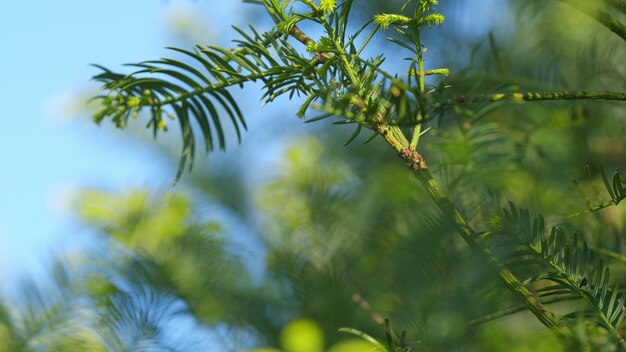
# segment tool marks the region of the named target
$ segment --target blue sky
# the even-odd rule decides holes
[[[231,23],[246,25],[239,0],[111,0],[104,2],[77,0],[60,0],[54,1],[8,0],[0,2],[0,119],[2,123],[0,133],[0,284],[0,292],[14,293],[12,287],[20,278],[45,275],[51,257],[76,243],[80,245],[89,237],[73,217],[65,204],[71,192],[86,187],[95,187],[117,190],[135,186],[163,189],[171,186],[175,171],[146,145],[107,125],[98,128],[87,116],[72,116],[72,110],[80,109],[81,95],[86,97],[96,87],[88,81],[98,71],[88,63],[97,63],[118,69],[120,63],[148,60],[169,55],[163,47],[198,40],[226,45],[226,40],[215,40],[220,32],[232,39]],[[312,126],[302,126],[302,122],[290,117],[295,109],[285,115],[286,105],[264,108],[263,120],[273,113],[277,118],[269,126],[266,119],[263,126],[278,132],[296,126],[310,130]],[[258,135],[251,131],[245,137],[242,148],[258,149]],[[244,111],[258,111],[259,100],[247,99],[241,103]],[[266,154],[278,154],[281,146],[262,144]],[[251,130],[260,123],[260,113],[250,119]],[[482,0],[482,4],[503,2],[505,0]],[[467,23],[467,27],[477,31],[476,22]],[[186,33],[188,37],[182,38],[175,33]],[[260,163],[271,164],[266,160],[256,160]]]
[[[245,26],[240,0],[173,1],[135,0],[131,1],[111,0],[104,3],[80,0],[38,1],[19,1],[1,1],[0,6],[0,43],[2,47],[0,58],[0,117],[3,127],[0,133],[0,281],[11,282],[20,275],[41,272],[53,252],[84,239],[83,231],[73,220],[63,203],[70,191],[85,187],[101,187],[111,189],[122,189],[130,186],[169,187],[173,176],[163,172],[163,162],[143,144],[108,126],[99,127],[90,122],[87,116],[70,120],[71,110],[80,104],[77,94],[87,93],[96,86],[89,83],[89,78],[98,71],[88,63],[97,63],[118,69],[120,63],[147,60],[167,55],[164,46],[199,40],[215,42],[216,34],[222,32],[228,38],[234,36],[230,27],[233,21]],[[484,35],[476,25],[481,22],[486,30],[492,24],[488,18],[476,21],[477,14],[485,14],[472,6],[473,11],[459,10],[453,22]],[[504,5],[502,0],[484,0],[481,4]],[[185,33],[192,38],[177,37],[174,33]],[[463,24],[464,19],[475,18],[472,22]],[[246,138],[253,139],[252,132]],[[216,43],[227,44],[225,40]]]
[[[220,12],[210,11],[211,2],[135,0],[131,1],[111,0],[104,3],[83,0],[27,1],[1,1],[0,6],[0,41],[2,48],[0,59],[0,116],[3,128],[0,134],[0,282],[12,282],[18,275],[40,271],[53,251],[72,243],[81,241],[81,231],[74,225],[69,212],[63,209],[63,201],[69,192],[85,186],[92,186],[118,189],[128,186],[164,187],[171,182],[171,177],[152,177],[162,165],[150,158],[150,151],[110,127],[97,127],[87,117],[68,119],[72,105],[80,104],[75,95],[95,88],[88,80],[97,71],[88,63],[97,63],[116,68],[120,63],[141,61],[166,55],[163,47],[178,39],[172,33],[188,24],[194,15],[200,12],[215,19],[239,5],[239,1],[222,1]],[[190,30],[211,32],[211,24]],[[199,36],[210,33],[194,33]]]

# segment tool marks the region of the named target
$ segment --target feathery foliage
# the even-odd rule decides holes
[[[559,52],[543,49],[555,43],[554,35],[515,47],[489,34],[487,47],[475,47],[475,57],[485,57],[485,63],[472,59],[469,69],[456,72],[445,67],[425,67],[424,30],[444,23],[444,15],[436,11],[437,0],[407,0],[397,13],[380,13],[353,27],[355,0],[246,0],[262,7],[272,20],[275,28],[264,33],[236,27],[235,47],[197,46],[193,51],[171,48],[185,59],[163,59],[133,64],[134,73],[117,73],[103,67],[94,79],[103,84],[104,93],[96,98],[103,105],[94,117],[97,123],[109,118],[117,127],[126,128],[131,119],[147,117],[154,134],[167,130],[167,118],[178,120],[182,136],[182,151],[176,180],[193,164],[198,136],[204,141],[205,151],[225,148],[231,131],[240,141],[247,126],[232,89],[255,81],[262,84],[264,104],[283,96],[303,99],[295,115],[309,122],[335,117],[335,123],[355,126],[346,144],[354,141],[365,128],[371,131],[368,142],[380,136],[424,188],[415,192],[412,181],[390,166],[369,175],[360,175],[348,164],[327,162],[314,143],[302,142],[290,161],[297,166],[263,189],[258,206],[264,214],[270,282],[255,288],[211,228],[189,220],[190,206],[183,198],[172,197],[176,210],[145,202],[116,216],[92,217],[91,224],[129,249],[120,273],[102,280],[115,292],[99,306],[111,320],[104,323],[120,346],[148,347],[159,336],[159,321],[183,310],[208,326],[224,323],[267,343],[288,346],[279,331],[304,326],[330,336],[347,319],[364,321],[342,331],[362,338],[368,347],[389,351],[410,351],[414,349],[454,350],[485,322],[527,309],[567,348],[589,351],[597,346],[597,336],[604,336],[603,350],[626,350],[622,334],[625,296],[618,287],[622,280],[595,249],[565,227],[552,227],[548,236],[543,216],[531,219],[530,212],[511,204],[502,217],[490,217],[490,211],[515,188],[525,190],[513,176],[540,175],[548,170],[561,174],[580,165],[556,165],[561,147],[555,131],[567,129],[581,140],[590,111],[584,100],[626,101],[625,92],[578,90],[583,83],[622,90],[620,61],[609,60],[589,46],[577,49],[579,61],[591,54],[591,80],[573,75]],[[602,166],[599,174],[609,199],[601,195],[596,181],[577,186],[586,199],[588,209],[573,216],[595,213],[626,198],[626,191],[619,170],[609,180]],[[592,8],[587,15],[622,38],[620,17],[604,10],[622,8],[612,1],[562,1],[578,9]],[[405,68],[389,73],[385,55],[366,56],[376,36],[389,30],[388,42],[395,52],[407,54]],[[116,202],[97,195],[83,208],[102,215],[101,207],[119,209]],[[387,317],[409,326],[414,338],[394,332]],[[174,214],[173,228],[153,232],[164,214]],[[322,329],[297,318],[295,312],[326,320]],[[364,331],[379,327],[387,343],[381,343]],[[422,274],[419,284],[398,267],[411,268]],[[378,188],[358,183],[367,178],[386,181]],[[475,231],[470,221],[491,225],[492,231]],[[605,79],[596,73],[609,62],[613,73]],[[435,178],[443,178],[453,197],[448,197]],[[537,9],[556,6],[554,2],[533,2]],[[462,247],[449,235],[455,231],[468,246]],[[322,33],[315,40],[300,27]],[[533,101],[561,101],[549,108]],[[309,172],[300,174],[302,160],[308,161]],[[548,197],[566,207],[564,197]],[[418,152],[425,145],[429,162]],[[471,297],[471,308],[458,297]],[[372,163],[370,153],[359,162]],[[440,320],[455,324],[432,325]],[[548,194],[549,186],[544,185],[541,194]],[[139,334],[123,336],[128,329]],[[481,269],[464,273],[468,267]]]
[[[102,109],[93,116],[97,123],[109,117],[117,127],[123,128],[144,109],[150,113],[148,125],[155,133],[167,129],[166,117],[178,119],[182,132],[183,148],[177,178],[181,175],[188,162],[191,169],[196,147],[191,120],[195,119],[200,127],[207,151],[212,151],[216,137],[220,148],[225,149],[225,134],[219,115],[222,108],[230,118],[239,140],[246,125],[238,106],[228,89],[234,86],[242,87],[247,82],[262,81],[264,90],[263,101],[267,103],[284,94],[307,97],[296,115],[302,118],[311,106],[324,113],[307,121],[316,121],[335,115],[343,118],[339,123],[357,123],[356,131],[347,143],[351,142],[364,127],[374,130],[375,123],[413,124],[423,122],[429,110],[438,109],[441,104],[430,104],[439,89],[424,92],[424,86],[414,85],[415,77],[436,74],[447,74],[446,68],[424,71],[421,47],[419,43],[419,30],[422,26],[443,23],[443,15],[430,11],[435,2],[419,3],[412,17],[400,22],[396,15],[383,14],[374,18],[374,25],[360,45],[356,46],[356,38],[372,25],[367,22],[351,35],[347,36],[348,18],[354,1],[345,1],[336,7],[331,2],[325,2],[319,7],[310,1],[303,1],[312,13],[297,12],[294,8],[295,1],[264,0],[248,2],[264,6],[276,24],[276,31],[259,34],[251,27],[250,34],[234,26],[241,38],[235,41],[237,49],[225,49],[214,46],[198,46],[194,52],[175,48],[170,49],[186,54],[195,65],[172,59],[162,59],[129,65],[141,69],[129,74],[115,73],[101,66],[102,73],[95,76],[95,80],[102,83],[106,94],[97,97],[102,103]],[[413,53],[407,72],[401,75],[388,73],[380,68],[385,60],[381,54],[373,58],[363,58],[362,54],[380,27],[386,28],[390,26],[405,39],[387,38],[392,42]],[[325,34],[315,42],[298,28],[297,23],[306,20],[319,25]],[[299,52],[285,40],[290,36],[305,44],[306,53]]]
[[[527,210],[518,208],[510,202],[510,209],[505,209],[502,227],[496,235],[505,237],[500,241],[508,244],[508,252],[506,260],[525,267],[534,269],[532,275],[523,281],[524,285],[536,285],[535,291],[540,299],[548,299],[550,304],[563,300],[582,299],[585,303],[584,308],[575,307],[573,311],[562,316],[562,320],[576,320],[582,318],[596,323],[607,330],[611,340],[616,341],[622,349],[626,347],[621,331],[621,326],[626,310],[624,306],[625,295],[619,291],[619,283],[611,287],[609,268],[588,246],[586,242],[580,240],[578,235],[567,236],[564,230],[553,226],[547,236],[545,222],[542,215],[532,218]],[[538,261],[544,265],[537,268]]]

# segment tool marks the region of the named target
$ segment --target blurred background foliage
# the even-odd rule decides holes
[[[260,116],[250,107],[248,113],[263,132],[229,153],[201,160],[177,187],[163,190],[133,189],[118,191],[85,188],[74,197],[76,219],[87,232],[96,233],[93,247],[64,254],[51,267],[51,279],[42,283],[25,280],[19,297],[8,297],[0,307],[0,351],[133,351],[252,350],[256,352],[354,352],[375,350],[371,343],[336,330],[347,326],[384,340],[383,319],[388,318],[397,334],[405,331],[411,351],[558,351],[564,348],[533,316],[524,312],[490,320],[489,314],[520,304],[489,268],[459,239],[397,157],[378,139],[368,144],[341,145],[352,131],[320,123],[304,127],[282,123],[295,115],[295,104],[285,104]],[[596,176],[601,162],[609,171],[626,163],[624,104],[604,102],[560,102],[522,103],[504,102],[493,104],[469,104],[428,123],[435,129],[423,137],[421,151],[453,200],[478,230],[488,230],[490,220],[510,201],[545,215],[549,221],[581,234],[591,245],[625,254],[623,205],[592,214],[569,219],[568,215],[586,208],[571,179],[578,179],[585,188],[583,168],[588,163]],[[626,46],[619,38],[583,14],[557,1],[486,1],[495,5],[476,6],[472,1],[441,2],[440,9],[448,19],[443,27],[427,32],[427,68],[449,66],[452,74],[444,81],[456,95],[498,91],[584,89],[626,91]],[[381,12],[395,12],[404,1],[360,1],[354,23]],[[167,141],[156,148],[171,159],[171,168],[154,177],[173,178],[178,149]],[[189,34],[179,41],[196,40],[205,32],[178,20],[176,27]],[[389,66],[401,63],[396,49],[381,41],[378,49],[389,57]],[[584,331],[600,350],[612,350],[599,331]],[[624,262],[612,262],[613,281],[624,282]],[[251,6],[248,20],[263,28],[268,27]],[[127,136],[154,144],[138,131]]]

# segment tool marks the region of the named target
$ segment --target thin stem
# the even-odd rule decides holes
[[[606,314],[596,303],[593,297],[587,293],[587,289],[578,284],[575,280],[571,278],[566,269],[556,263],[555,259],[547,256],[542,253],[542,249],[534,245],[529,245],[528,248],[536,253],[540,257],[564,280],[568,282],[571,291],[571,287],[575,289],[575,293],[585,301],[586,301],[588,305],[594,309],[602,321],[606,329],[616,338],[618,343],[621,347],[622,351],[626,350],[626,342],[618,330],[617,331],[611,322],[611,317]]]
[[[316,42],[303,32],[302,32],[298,26],[294,24],[289,31],[289,35],[290,35],[306,46],[311,44]],[[331,56],[330,53],[323,51],[316,51],[316,61],[319,63],[323,63],[332,58],[332,54]]]
[[[422,96],[425,91],[425,77],[424,66],[423,53],[421,47],[421,42],[419,28],[415,28],[415,40],[417,56],[418,72],[417,78],[418,80],[419,95]],[[421,131],[421,123],[417,123],[414,129],[409,147],[412,150],[416,150],[420,135]],[[424,104],[420,104],[419,109],[417,116],[416,121],[422,121],[425,114],[424,108]]]
[[[574,333],[553,313],[545,308],[545,307],[535,294],[528,290],[512,272],[501,263],[499,259],[492,254],[490,250],[477,243],[478,236],[458,210],[447,197],[436,181],[432,177],[423,159],[417,152],[410,150],[406,140],[404,141],[394,138],[394,133],[389,133],[398,126],[377,125],[377,130],[385,140],[404,160],[414,176],[428,192],[431,197],[443,213],[453,219],[457,231],[469,246],[484,255],[488,262],[497,269],[500,277],[510,291],[522,298],[525,305],[538,319],[542,323],[558,336],[566,340],[575,338]]]
[[[617,205],[616,201],[615,200],[611,200],[606,203],[604,203],[599,205],[593,206],[588,209],[571,214],[565,217],[561,222],[565,222],[580,216],[591,214],[603,209],[609,207]],[[620,199],[621,200],[624,198]]]
[[[573,92],[567,91],[562,91],[558,92],[527,92],[523,93],[519,92],[513,93],[501,93],[485,94],[473,96],[457,96],[456,101],[460,103],[471,101],[493,101],[493,102],[502,100],[523,101],[561,100],[603,100],[626,101],[626,92],[600,91],[577,91]]]
[[[345,68],[345,70],[353,85],[354,85],[359,91],[361,87],[361,83],[353,69],[345,54],[345,53],[339,44],[340,43],[335,42],[336,46],[336,48],[338,51],[338,55],[340,58]]]
[[[546,326],[558,336],[566,340],[571,340],[576,337],[571,330],[553,313],[545,308],[536,295],[529,291],[511,271],[507,268],[492,254],[490,250],[477,243],[478,236],[458,210],[447,197],[439,185],[432,177],[424,160],[416,150],[410,148],[410,144],[399,127],[382,123],[382,117],[375,126],[376,130],[385,140],[403,159],[415,178],[423,185],[442,212],[453,220],[457,231],[470,247],[483,254],[488,261],[498,270],[499,275],[504,282],[507,288],[522,299],[526,307]],[[337,48],[339,56],[344,62],[346,70],[351,71],[351,67],[342,48]],[[420,53],[419,59],[422,63],[418,68],[422,74],[419,75],[420,87],[423,91],[423,62]],[[357,83],[359,79],[355,79],[352,83]],[[305,42],[309,40],[302,38]]]
[[[376,127],[377,131],[398,154],[401,154],[402,150],[408,145],[408,141],[406,139],[398,126],[389,125],[383,124],[378,124]]]
[[[514,314],[525,310],[528,308],[524,305],[519,305],[521,306],[516,306],[507,308],[487,315],[475,318],[468,322],[468,326],[474,326],[478,325]],[[544,304],[548,304],[581,299],[579,296],[572,296],[564,299],[559,297],[559,298],[544,299]]]
[[[181,94],[177,96],[173,96],[157,101],[152,104],[146,104],[146,106],[160,106],[171,105],[187,99],[191,97],[198,96],[209,92],[227,88],[228,87],[271,76],[281,73],[281,70],[273,69],[263,72],[249,74],[251,75],[235,77],[230,80],[223,82],[221,82],[195,89],[186,93]]]
[[[414,128],[409,148],[412,150],[416,150],[419,139],[421,135],[421,128],[422,124],[421,123],[417,123]],[[422,119],[421,113],[419,113],[417,119],[417,121],[421,121]]]

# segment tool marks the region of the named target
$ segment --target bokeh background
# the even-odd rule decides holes
[[[299,102],[284,99],[261,108],[259,86],[235,93],[249,126],[241,144],[229,144],[227,151],[199,157],[193,171],[173,187],[180,147],[176,127],[155,141],[140,118],[124,132],[104,123],[98,127],[89,120],[94,107],[85,101],[99,91],[89,79],[97,71],[89,62],[123,70],[122,63],[176,56],[164,46],[191,48],[196,44],[227,45],[237,36],[231,25],[269,31],[272,25],[259,8],[237,1],[109,1],[104,4],[65,0],[53,2],[7,1],[0,4],[1,81],[0,186],[0,351],[55,350],[244,350],[254,348],[285,352],[368,351],[373,346],[336,329],[350,326],[382,339],[381,317],[389,318],[399,334],[403,330],[415,350],[441,351],[558,350],[562,347],[530,314],[522,313],[483,323],[484,318],[496,310],[519,304],[456,236],[380,139],[364,146],[362,138],[344,148],[352,128],[324,123],[306,124],[294,117]],[[597,215],[565,221],[566,216],[586,206],[569,180],[582,177],[584,164],[614,168],[625,163],[623,106],[611,103],[544,103],[532,105],[473,106],[431,122],[439,130],[424,136],[424,151],[452,198],[479,229],[510,200],[547,215],[551,221],[585,234],[589,242],[622,252],[624,211],[615,207]],[[605,28],[557,1],[440,1],[447,23],[426,33],[427,68],[450,67],[452,74],[446,81],[454,91],[465,93],[504,90],[602,89],[625,90],[624,44]],[[398,11],[401,1],[355,1],[354,28],[375,13]],[[402,54],[380,35],[367,54],[387,53],[386,70],[404,72]]]

